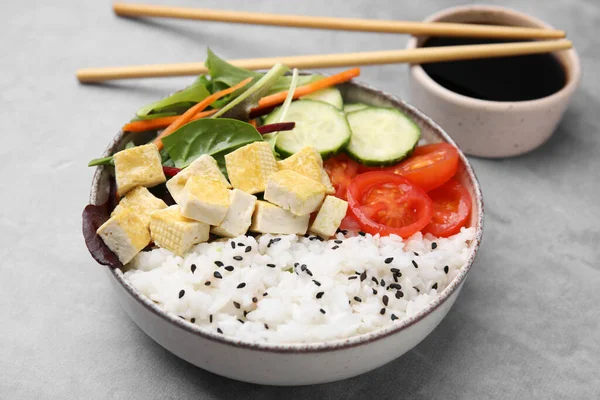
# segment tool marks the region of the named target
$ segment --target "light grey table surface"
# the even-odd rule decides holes
[[[600,78],[599,42],[600,4],[597,0],[494,1],[534,15],[567,30],[582,59],[584,78],[556,134],[542,148],[524,156],[502,160],[471,159],[484,191],[486,210],[484,242],[466,285],[449,315],[427,339],[401,358],[371,373],[341,382],[310,387],[280,388],[251,385],[212,375],[177,358],[152,341],[129,319],[112,293],[102,269],[88,254],[81,233],[81,212],[87,201],[93,169],[85,167],[89,159],[99,156],[111,138],[138,107],[191,83],[192,78],[127,81],[95,86],[79,86],[73,74],[80,67],[203,61],[207,45],[226,58],[379,50],[405,47],[406,36],[319,31],[167,20],[138,21],[116,18],[108,1],[69,1],[4,1],[0,7],[0,112],[3,121],[0,149],[0,399],[185,399],[247,398],[500,399],[600,399],[600,275],[599,264]],[[451,0],[405,1],[227,1],[151,0],[155,3],[305,14],[391,19],[417,20],[458,2]],[[363,67],[362,80],[405,98],[408,94],[406,66]]]

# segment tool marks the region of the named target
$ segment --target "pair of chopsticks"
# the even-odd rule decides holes
[[[560,30],[517,27],[434,22],[436,23],[358,19],[327,17],[315,17],[215,10],[115,3],[113,7],[116,14],[123,17],[157,17],[278,26],[369,32],[400,33],[422,36],[441,36],[512,39],[560,39],[525,42],[454,46],[337,54],[296,56],[230,60],[233,65],[252,70],[270,68],[276,63],[281,63],[289,67],[308,69],[400,63],[424,63],[545,53],[573,48],[572,42],[565,39],[566,33]],[[186,63],[182,64],[169,64],[81,69],[77,71],[77,78],[83,83],[122,79],[197,75],[209,72],[203,63]]]

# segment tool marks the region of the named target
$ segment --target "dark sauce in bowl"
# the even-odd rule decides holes
[[[436,82],[447,89],[465,96],[490,101],[522,101],[538,99],[554,94],[565,86],[567,77],[563,66],[553,54],[535,54],[530,55],[433,63],[421,65],[425,72]],[[509,41],[490,39],[449,38],[431,37],[425,42],[423,47],[451,46],[460,45],[505,43]]]

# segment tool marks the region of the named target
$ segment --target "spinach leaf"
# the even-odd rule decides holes
[[[108,156],[110,157],[98,158],[92,160],[88,163],[88,167],[98,166],[103,165],[107,165],[114,166],[114,161],[112,156]]]
[[[144,119],[154,114],[159,114],[175,112],[176,114],[184,111],[192,105],[201,101],[210,95],[209,91],[206,87],[203,79],[198,78],[194,83],[187,88],[173,94],[163,99],[145,106],[140,109],[136,112],[137,117]]]
[[[251,76],[255,81],[261,78],[264,74],[259,73],[234,66],[231,64],[220,58],[209,48],[207,50],[207,58],[204,64],[209,69],[209,73],[213,84],[222,83],[228,87],[232,86]]]
[[[176,167],[183,168],[187,166],[202,154],[217,155],[220,153],[230,152],[239,147],[253,142],[262,140],[262,137],[254,127],[248,123],[233,119],[223,118],[217,119],[201,119],[193,121],[183,126],[168,136],[162,139],[165,148]]]

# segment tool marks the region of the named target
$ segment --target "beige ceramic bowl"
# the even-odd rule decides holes
[[[579,58],[574,49],[558,52],[555,54],[566,71],[567,83],[561,90],[549,96],[534,100],[513,102],[502,102],[482,100],[465,96],[451,91],[436,83],[423,69],[420,65],[412,65],[409,70],[410,82],[411,103],[428,115],[442,127],[457,143],[466,154],[493,158],[513,156],[528,152],[540,146],[551,136],[560,121],[579,82],[581,73]],[[538,19],[510,9],[491,6],[474,5],[449,8],[426,18],[426,21],[436,21],[466,23],[483,23],[542,28],[552,27]],[[421,46],[425,39],[420,37],[410,39],[407,48],[415,48]]]

